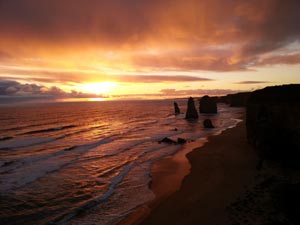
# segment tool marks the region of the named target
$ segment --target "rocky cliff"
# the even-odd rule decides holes
[[[251,92],[239,92],[241,93],[231,94],[227,95],[227,103],[230,104],[231,107],[245,107],[250,95],[251,95]]]
[[[287,166],[296,166],[300,167],[300,84],[296,84],[294,85],[288,85],[269,87],[253,92],[250,96],[247,105],[246,123],[247,127],[247,137],[249,142],[259,150],[259,152],[263,159],[270,159],[278,161]]]

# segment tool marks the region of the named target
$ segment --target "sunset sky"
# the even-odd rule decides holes
[[[279,84],[300,83],[300,0],[144,0],[0,0],[0,98],[21,97],[43,97],[64,98],[75,97],[150,98],[156,98],[210,95],[220,95],[240,91],[246,91]]]

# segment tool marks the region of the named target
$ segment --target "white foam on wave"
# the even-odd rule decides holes
[[[0,142],[0,150],[3,149],[13,149],[18,148],[31,146],[48,143],[49,142],[55,141],[57,138],[39,137],[29,137],[27,138],[21,137],[13,139],[5,141],[4,140],[1,144]]]
[[[96,200],[90,203],[90,205],[84,208],[89,210],[87,215],[83,217],[77,217],[70,219],[75,216],[76,216],[76,212],[68,216],[64,217],[63,224],[66,225],[73,225],[94,224],[96,220],[96,224],[109,225],[114,224],[127,215],[134,209],[142,204],[151,200],[155,197],[152,191],[149,189],[147,184],[149,183],[151,178],[148,171],[149,171],[150,165],[144,165],[142,166],[138,163],[132,163],[129,165],[125,166],[123,170],[116,176],[111,180],[111,184],[106,191],[103,196]]]
[[[80,160],[80,156],[90,150],[100,145],[111,142],[112,140],[108,138],[105,138],[99,141],[85,145],[75,147],[73,150],[67,151],[61,151],[50,154],[37,157],[26,158],[25,160],[19,162],[22,166],[17,168],[14,164],[13,173],[11,172],[12,168],[6,168],[6,173],[2,172],[0,178],[6,182],[0,183],[0,191],[6,192],[19,188],[36,180],[44,176],[49,173],[57,171],[64,167],[74,163]]]
[[[66,126],[61,126],[55,127],[45,128],[37,130],[34,130],[28,131],[22,134],[33,134],[44,133],[51,132],[60,131],[66,129],[74,128],[77,126],[73,125],[64,125]]]
[[[116,187],[123,179],[128,173],[135,165],[135,163],[132,163],[125,166],[122,171],[119,172],[116,176],[111,179],[110,184],[107,189],[101,197],[97,197],[80,206],[80,207],[75,210],[66,214],[59,218],[58,218],[51,222],[49,223],[57,223],[61,224],[69,220],[83,210],[86,210],[93,207],[98,204],[107,200],[114,192],[116,188]]]

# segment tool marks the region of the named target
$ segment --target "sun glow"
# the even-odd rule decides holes
[[[80,89],[85,92],[86,92],[98,95],[109,95],[109,93],[113,88],[117,86],[118,85],[114,82],[107,81],[107,82],[92,83],[84,84],[80,85]]]

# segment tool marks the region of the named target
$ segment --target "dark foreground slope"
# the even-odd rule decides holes
[[[248,140],[254,147],[258,149],[260,154],[263,159],[271,159],[280,162],[288,167],[293,166],[300,167],[300,85],[294,84],[296,85],[288,85],[269,87],[253,92],[248,100],[247,109],[247,134]]]
[[[260,209],[262,221],[269,221],[269,224],[286,224],[293,225],[300,224],[300,126],[300,84],[288,85],[269,87],[253,92],[250,97],[247,104],[247,136],[249,143],[253,145],[258,151],[260,158],[260,162],[257,168],[263,176],[262,182],[256,186],[256,192],[249,192],[249,196],[236,204],[243,206],[238,214],[242,215],[246,208],[248,211],[255,208],[252,206],[256,204],[255,209]]]

